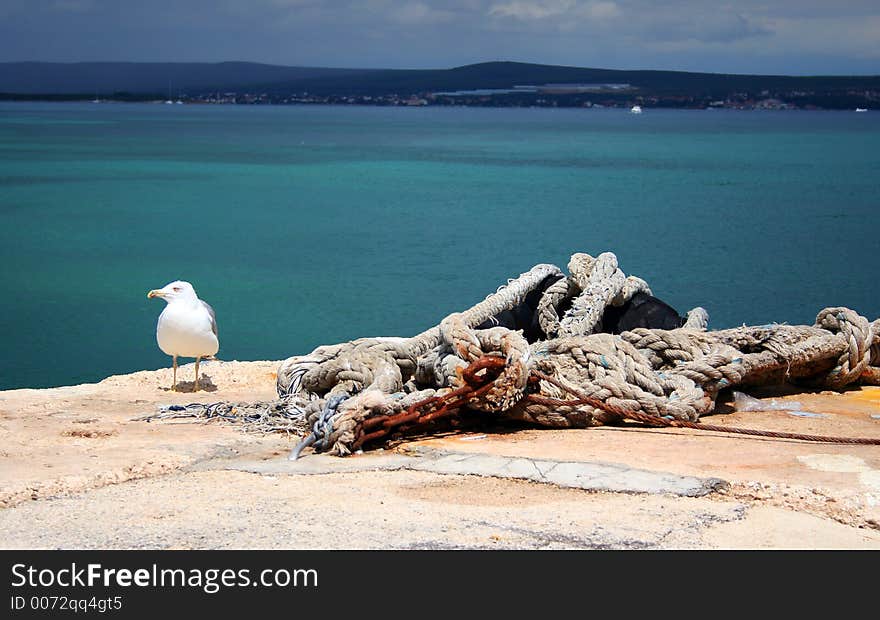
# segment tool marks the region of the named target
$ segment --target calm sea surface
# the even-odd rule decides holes
[[[571,252],[615,252],[625,273],[645,277],[656,294],[683,313],[697,304],[709,309],[711,328],[772,322],[812,323],[821,307],[846,305],[873,319],[880,316],[880,113],[812,112],[646,111],[640,117],[616,110],[220,106],[0,103],[0,388],[52,386],[98,380],[108,375],[169,365],[155,343],[155,320],[165,303],[146,299],[146,292],[177,278],[189,280],[218,313],[222,359],[280,359],[325,344],[374,335],[411,335],[482,299],[508,279],[543,261],[565,267]]]

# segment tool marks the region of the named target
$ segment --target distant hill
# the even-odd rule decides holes
[[[151,94],[176,95],[180,92],[194,93],[209,90],[227,89],[238,90],[268,83],[296,83],[303,80],[322,78],[341,80],[355,74],[369,74],[372,70],[360,70],[283,66],[244,62],[198,63],[140,63],[118,62],[60,63],[32,62],[0,63],[0,92],[24,94],[57,94],[94,93],[108,94],[119,92]]]
[[[676,105],[679,99],[706,105],[714,98],[723,99],[747,93],[749,98],[780,96],[806,104],[834,107],[848,107],[878,100],[880,96],[880,76],[793,76],[724,74],[671,71],[598,69],[510,62],[489,62],[447,69],[425,70],[378,69],[347,69],[285,66],[240,62],[206,63],[60,63],[20,62],[0,64],[0,93],[18,98],[65,95],[111,96],[118,93],[140,96],[175,97],[183,95],[196,98],[209,92],[267,93],[276,99],[301,94],[328,97],[384,97],[479,89],[508,89],[518,86],[539,86],[549,84],[628,84],[630,96],[655,97],[658,104]],[[579,100],[571,99],[571,105],[579,105]]]
[[[819,76],[815,77],[700,73],[673,71],[597,69],[509,62],[488,62],[441,70],[377,70],[367,73],[355,72],[346,76],[322,75],[304,77],[294,82],[281,82],[265,86],[275,92],[299,89],[318,94],[376,95],[390,93],[406,94],[469,89],[500,89],[526,85],[561,84],[626,83],[650,93],[719,96],[741,90],[811,90],[834,91],[880,89],[880,76]]]

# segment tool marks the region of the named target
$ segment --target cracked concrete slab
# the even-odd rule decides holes
[[[509,478],[445,475],[413,470],[344,472],[315,475],[273,475],[224,470],[189,471],[110,486],[66,498],[25,504],[0,512],[0,548],[64,548],[257,549],[264,548],[313,549],[629,549],[698,548],[712,527],[744,518],[743,504],[714,497],[696,498],[638,494],[602,494]]]
[[[596,493],[508,478],[442,475],[419,470],[346,472],[318,475],[273,475],[224,470],[189,471],[113,485],[62,498],[31,502],[0,511],[0,548],[135,549],[704,549],[738,547],[880,549],[880,533],[766,506],[752,519],[753,507],[721,493],[698,497],[621,493]]]
[[[364,454],[342,459],[320,454],[310,454],[296,461],[281,459],[255,461],[243,460],[231,460],[219,465],[216,461],[202,463],[193,470],[222,469],[264,474],[315,475],[351,472],[409,470],[449,475],[464,475],[525,480],[564,487],[600,492],[663,494],[691,497],[699,497],[728,486],[726,482],[718,478],[702,478],[640,469],[613,463],[554,460],[442,451],[417,446],[407,454],[398,453]]]

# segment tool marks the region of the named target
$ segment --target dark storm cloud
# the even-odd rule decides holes
[[[285,64],[362,67],[446,67],[487,60],[504,59],[574,65],[631,68],[664,68],[740,72],[831,73],[880,73],[880,2],[855,0],[840,3],[815,0],[714,2],[690,0],[668,0],[661,3],[642,0],[349,0],[335,1],[301,0],[2,0],[0,7],[0,60],[112,60],[195,61],[248,60]]]

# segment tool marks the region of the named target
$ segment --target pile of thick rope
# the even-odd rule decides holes
[[[515,278],[473,307],[445,318],[439,325],[411,338],[367,338],[318,348],[307,355],[291,357],[279,364],[276,403],[202,405],[202,417],[240,418],[245,424],[258,422],[261,428],[302,429],[307,434],[290,456],[296,459],[306,446],[340,456],[379,444],[390,437],[429,430],[440,420],[476,413],[490,420],[518,420],[545,427],[578,428],[618,423],[626,419],[654,426],[676,426],[819,441],[880,444],[880,440],[835,438],[709,426],[698,422],[701,415],[713,412],[719,392],[725,388],[792,383],[815,389],[841,389],[857,383],[880,385],[880,320],[871,321],[846,308],[826,308],[820,312],[813,327],[775,324],[707,332],[708,315],[702,307],[691,310],[679,329],[638,328],[616,334],[602,332],[605,314],[623,307],[638,293],[652,294],[645,280],[622,273],[613,252],[594,257],[579,252],[572,256],[567,277],[556,265],[540,264]],[[530,343],[522,331],[493,325],[501,315],[529,301],[533,301],[535,326]],[[168,410],[156,417],[177,417],[195,412]]]
[[[288,358],[279,366],[277,391],[289,415],[302,416],[311,431],[291,456],[295,459],[306,446],[341,456],[394,434],[422,430],[438,419],[476,411],[496,419],[520,420],[547,427],[590,427],[630,419],[658,426],[710,427],[696,423],[701,415],[713,412],[719,391],[726,388],[792,383],[814,388],[839,390],[856,383],[880,385],[880,319],[872,322],[845,307],[822,309],[812,327],[775,324],[707,332],[708,314],[700,307],[690,311],[682,328],[667,330],[640,328],[618,334],[599,333],[606,310],[624,305],[636,292],[651,292],[644,280],[623,274],[612,252],[594,257],[580,253],[571,257],[568,277],[554,265],[540,264],[508,283],[470,309],[450,315],[437,326],[412,338],[367,338],[316,349],[307,355]],[[529,343],[521,332],[501,327],[475,328],[517,306],[535,291],[541,292],[535,315],[543,336]],[[750,434],[838,441],[834,438],[743,431]],[[876,440],[852,439],[845,443],[880,443]]]

